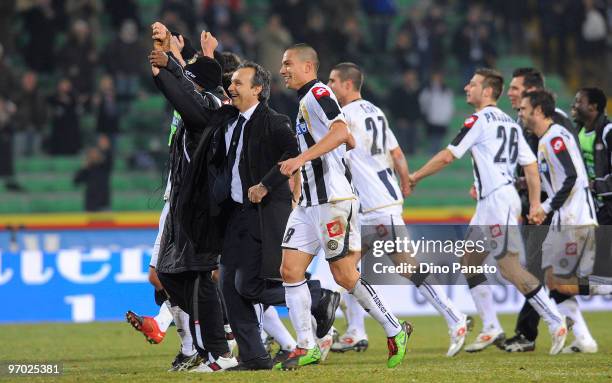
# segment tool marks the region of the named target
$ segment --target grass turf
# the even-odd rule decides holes
[[[447,329],[442,317],[415,317],[410,319],[415,329],[409,343],[409,351],[403,364],[393,370],[388,370],[385,366],[387,352],[385,339],[381,328],[371,320],[366,321],[371,347],[364,353],[331,354],[323,365],[305,367],[298,371],[284,372],[273,371],[243,372],[232,372],[210,375],[166,372],[178,349],[178,339],[171,327],[165,340],[159,345],[149,345],[142,336],[125,323],[55,324],[0,325],[0,361],[63,361],[64,373],[59,377],[12,377],[13,381],[134,382],[205,381],[226,382],[304,382],[308,381],[339,382],[506,382],[558,382],[562,381],[583,382],[612,381],[612,351],[611,312],[585,313],[586,320],[599,344],[599,353],[549,356],[550,338],[544,326],[540,326],[541,335],[535,352],[520,354],[508,354],[493,347],[477,354],[461,353],[453,358],[444,357],[448,343]],[[514,328],[515,315],[501,315],[502,324],[507,331]],[[0,373],[0,381],[11,379],[4,373]],[[344,322],[341,318],[337,323],[342,330]],[[570,333],[567,345],[574,338]],[[470,334],[468,342],[476,335]]]

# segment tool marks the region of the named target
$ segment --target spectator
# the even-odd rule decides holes
[[[139,79],[144,76],[148,67],[146,61],[142,59],[148,50],[139,39],[137,24],[134,20],[126,19],[122,24],[118,36],[109,43],[104,50],[103,62],[109,73],[112,75],[116,93],[121,112],[125,112],[128,108],[130,103],[136,96],[139,90]]]
[[[27,42],[24,48],[24,55],[26,62],[30,68],[38,72],[51,73],[55,68],[55,57],[54,52],[57,34],[61,29],[61,19],[52,5],[52,0],[38,0],[36,5],[23,13],[23,29],[24,33],[27,37]]]
[[[257,57],[258,62],[265,68],[269,70],[274,78],[279,78],[280,63],[285,49],[292,44],[292,37],[288,31],[282,24],[281,17],[277,14],[271,14],[268,18],[265,27],[258,32],[257,39],[259,43]]]
[[[464,84],[467,83],[472,76],[474,71],[479,67],[494,67],[497,54],[494,46],[490,40],[490,32],[489,25],[481,21],[482,13],[480,6],[473,6],[469,8],[466,22],[461,24],[455,33],[452,45],[453,52],[457,59],[460,65]]]
[[[70,34],[59,54],[58,61],[64,74],[71,82],[80,103],[85,104],[89,102],[94,89],[94,78],[97,60],[97,53],[93,41],[89,24],[83,20],[75,20],[72,25]]]
[[[2,45],[0,45],[0,97],[8,98],[13,96],[14,90],[17,86],[18,81],[6,56]]]
[[[410,34],[412,43],[411,46],[412,53],[416,55],[418,63],[416,67],[419,75],[419,79],[423,80],[429,77],[429,71],[432,61],[431,31],[429,29],[429,25],[425,22],[422,10],[418,7],[415,7],[411,13],[409,19],[405,24],[402,29],[406,30]]]
[[[420,92],[417,72],[411,68],[403,72],[401,84],[392,89],[387,104],[394,121],[394,131],[401,147],[409,155],[414,154],[418,146],[417,137],[418,124],[421,118],[421,113],[419,105],[419,94]]]
[[[16,0],[5,0],[0,2],[0,46],[4,46],[7,51],[14,51],[14,35],[12,32],[13,23],[15,22]]]
[[[73,91],[72,84],[69,79],[64,78],[59,81],[56,94],[50,97],[48,102],[51,114],[51,131],[47,142],[48,152],[52,155],[74,155],[78,153],[82,145],[81,141],[80,122],[79,118],[80,110],[76,97]]]
[[[413,69],[419,71],[421,65],[419,56],[414,44],[413,37],[408,30],[404,29],[399,31],[396,37],[394,46],[392,50],[396,65],[400,71],[404,71],[408,69]]]
[[[313,8],[307,16],[305,30],[306,28],[305,38],[305,42],[314,48],[318,54],[319,62],[319,73],[329,73],[331,66],[337,62],[336,53],[336,48],[337,44],[332,43],[337,37],[336,33],[328,28],[328,24],[324,15],[318,8]]]
[[[305,15],[309,14],[312,6],[311,3],[304,0],[271,0],[271,6],[272,14],[278,14],[282,19],[284,24],[288,29],[292,37],[293,41],[304,41],[306,35],[303,27]]]
[[[364,12],[368,15],[369,27],[373,38],[372,38],[374,46],[378,47],[385,52],[388,40],[388,32],[393,18],[397,12],[396,5],[394,0],[363,0],[361,1]]]
[[[243,21],[240,25],[237,32],[237,36],[239,43],[241,47],[242,56],[250,59],[254,59],[257,54],[257,44],[258,42],[257,35],[253,26],[249,21]]]
[[[109,210],[111,205],[110,196],[110,179],[113,159],[109,139],[104,135],[99,136],[97,145],[88,149],[84,166],[74,175],[74,184],[85,184],[85,211],[92,212]]]
[[[42,140],[42,136],[47,120],[47,109],[46,100],[44,96],[38,88],[38,77],[35,72],[29,71],[22,76],[21,83],[21,88],[16,97],[17,113],[15,117],[16,125],[18,129],[16,138],[18,143],[16,152],[20,155],[30,156],[35,153],[39,153]]]
[[[102,10],[102,5],[101,0],[66,0],[65,6],[66,12],[70,20],[74,21],[79,20],[83,20],[87,22],[94,36],[99,35],[101,28],[99,20],[100,13]]]
[[[229,0],[212,0],[205,5],[203,19],[207,27],[207,30],[211,31],[215,35],[219,35],[224,30],[233,30],[235,25],[238,25],[238,18],[237,9],[232,7]]]
[[[10,100],[0,97],[0,178],[3,178],[5,183],[5,188],[10,191],[23,191],[22,187],[14,180],[14,162],[13,137],[14,129],[12,121],[12,118],[16,111],[16,106]]]
[[[114,152],[116,148],[117,137],[119,132],[120,114],[116,94],[112,77],[107,74],[100,79],[98,92],[94,100],[94,102],[97,107],[97,125],[96,130],[98,134],[106,136],[110,140],[111,148]]]
[[[442,6],[432,5],[429,9],[426,17],[425,24],[429,32],[429,41],[431,48],[431,62],[439,67],[446,61],[446,49],[444,41],[445,36],[448,32],[447,24],[444,18],[444,10]]]
[[[141,25],[137,0],[103,0],[105,7],[110,17],[111,24],[114,29],[119,29],[125,20],[132,20],[140,30]]]
[[[599,72],[601,68],[607,68],[606,45],[606,40],[608,36],[606,21],[604,14],[600,9],[596,8],[594,0],[584,0],[584,17],[582,21],[580,37],[579,41],[581,78],[585,84],[596,84]]]
[[[339,33],[340,33],[342,43],[339,46],[340,56],[339,61],[344,62],[362,62],[367,55],[369,55],[371,50],[368,43],[365,39],[356,16],[352,16],[345,19],[341,29]]]
[[[421,92],[419,96],[419,103],[426,125],[426,132],[430,145],[430,153],[435,155],[441,148],[442,142],[447,132],[454,112],[453,93],[451,89],[445,85],[443,74],[438,71],[431,74],[431,80],[428,84]]]
[[[183,35],[187,36],[191,36],[195,33],[196,29],[196,15],[193,9],[193,4],[190,4],[190,2],[182,0],[163,0],[161,5],[161,9],[160,14],[163,14],[169,11],[175,14],[181,21],[185,23],[186,29],[187,30],[181,31]]]

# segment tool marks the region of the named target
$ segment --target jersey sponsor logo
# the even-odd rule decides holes
[[[335,238],[333,237],[341,236],[344,232],[343,226],[340,220],[335,220],[326,224],[327,231],[330,238]]]
[[[492,237],[495,238],[503,235],[502,229],[501,228],[499,224],[495,224],[497,225],[491,225],[490,228],[489,226]]]
[[[561,137],[557,137],[552,139],[551,144],[553,150],[556,155],[562,151],[566,150],[566,146],[562,138]]]
[[[330,95],[330,93],[326,88],[322,87],[316,87],[312,89],[312,92],[315,98],[318,100],[323,97],[329,97]]]
[[[576,242],[565,243],[565,254],[568,256],[576,256],[578,251],[578,247]]]
[[[308,131],[307,124],[305,122],[297,124],[296,129],[297,134],[300,135],[306,134]]]
[[[478,120],[478,116],[474,115],[473,115],[469,117],[464,121],[464,127],[468,128],[468,129],[472,127],[476,122]]]

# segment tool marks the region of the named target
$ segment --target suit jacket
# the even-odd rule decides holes
[[[280,278],[279,269],[282,255],[281,244],[291,207],[292,194],[289,188],[288,178],[281,173],[278,162],[299,155],[295,132],[288,117],[278,113],[262,102],[256,108],[253,114],[244,127],[242,152],[238,160],[245,205],[258,209],[259,225],[255,225],[253,234],[261,239],[263,256],[261,274],[262,278]],[[210,124],[216,127],[213,139],[214,152],[212,161],[218,178],[216,190],[222,185],[228,185],[224,166],[226,154],[224,135],[229,123],[238,117],[239,111],[232,106],[225,106],[215,112]],[[248,200],[248,188],[261,183],[269,190],[260,204],[251,204]],[[222,194],[229,199],[229,190]],[[225,202],[217,200],[219,206]]]

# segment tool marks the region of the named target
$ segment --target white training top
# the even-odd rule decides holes
[[[342,108],[349,128],[356,141],[356,147],[352,150],[348,151],[346,155],[353,178],[352,180],[358,195],[362,213],[403,204],[403,198],[393,170],[393,164],[390,151],[398,147],[398,143],[393,133],[388,127],[387,118],[380,109],[368,101],[360,99],[347,104]]]
[[[536,162],[535,156],[525,141],[521,128],[510,116],[495,106],[487,106],[466,119],[462,128],[457,136],[447,147],[456,158],[460,158],[469,150],[471,151],[475,184],[479,199],[483,199],[498,188],[513,182],[517,163],[522,166]]]

